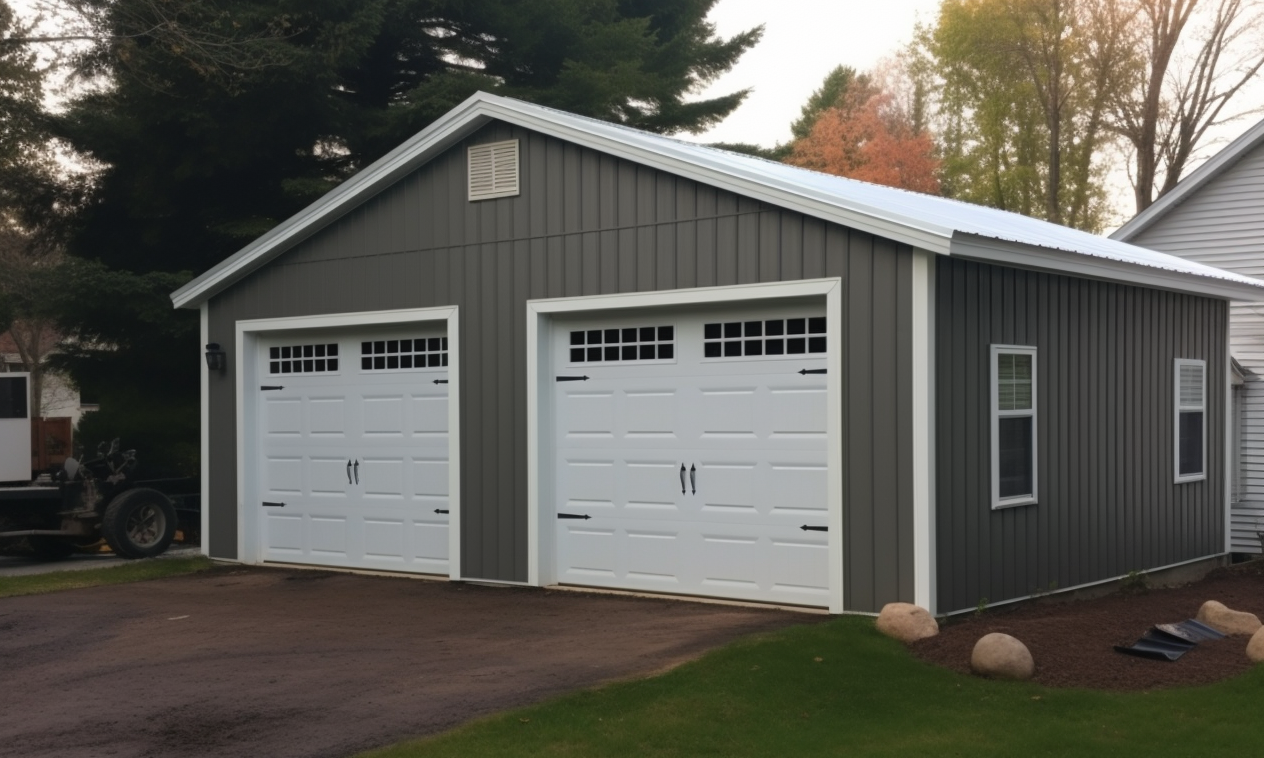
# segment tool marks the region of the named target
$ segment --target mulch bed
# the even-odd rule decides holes
[[[1240,636],[1202,643],[1175,662],[1145,659],[1116,652],[1113,645],[1131,645],[1153,625],[1194,618],[1203,602],[1216,599],[1232,609],[1254,613],[1264,619],[1264,561],[1255,561],[1215,570],[1200,581],[1180,587],[1147,590],[1137,593],[1120,592],[1096,599],[1061,601],[1053,598],[985,611],[982,615],[948,621],[937,636],[912,644],[911,649],[918,658],[967,674],[974,644],[987,633],[1000,632],[1014,636],[1027,646],[1036,662],[1035,682],[1048,686],[1137,691],[1212,683],[1243,673],[1253,667],[1245,653],[1248,638]]]

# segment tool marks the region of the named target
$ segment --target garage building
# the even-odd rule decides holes
[[[203,371],[204,549],[215,559],[392,571],[529,585],[562,584],[874,612],[890,601],[911,601],[944,613],[1218,556],[1227,552],[1226,419],[1228,301],[1264,301],[1261,281],[1004,212],[811,172],[480,93],[304,210],[172,295],[176,307],[199,308],[207,352],[223,351],[225,369]]]

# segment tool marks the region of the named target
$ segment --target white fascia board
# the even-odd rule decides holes
[[[1155,223],[1187,198],[1233,165],[1248,152],[1264,142],[1264,121],[1261,121],[1227,146],[1180,182],[1170,191],[1111,234],[1110,238],[1122,241],[1130,240]]]
[[[209,398],[209,370],[203,361],[200,349],[198,357],[200,384],[200,432],[199,436],[200,452],[199,469],[200,473],[200,553],[210,558],[209,522],[210,512],[210,488],[209,463],[210,449],[209,426],[210,415]],[[209,302],[203,302],[200,306],[199,320],[200,344],[205,345],[209,343]]]
[[[1104,258],[963,234],[953,238],[951,256],[1007,266],[1153,288],[1236,301],[1264,302],[1264,279],[1259,285],[1208,276],[1201,276]]]

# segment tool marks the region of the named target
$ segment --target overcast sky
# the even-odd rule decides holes
[[[708,142],[749,142],[767,146],[790,139],[789,125],[812,92],[819,87],[826,74],[838,65],[849,65],[863,72],[885,57],[893,54],[910,42],[916,22],[933,23],[940,0],[720,0],[709,15],[719,34],[726,37],[762,24],[765,28],[764,37],[730,72],[716,81],[706,92],[724,94],[750,87],[754,91],[734,114],[699,139]]]

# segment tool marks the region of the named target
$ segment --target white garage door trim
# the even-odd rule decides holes
[[[245,391],[258,375],[258,340],[272,332],[328,329],[342,327],[398,325],[445,322],[448,339],[449,417],[448,453],[449,467],[449,579],[460,580],[460,440],[459,399],[460,377],[459,314],[456,305],[451,307],[364,312],[237,321],[236,329],[235,372],[237,440],[237,525],[239,563],[261,563],[264,549],[259,539],[254,508],[259,482],[259,443],[254,424],[246,420],[258,418],[258,393]]]
[[[829,611],[843,613],[842,439],[842,325],[842,287],[840,278],[810,280],[527,301],[528,564],[528,584],[544,586],[556,583],[555,547],[553,536],[552,510],[545,513],[540,504],[552,501],[554,461],[552,454],[552,393],[540,390],[551,385],[547,379],[552,370],[551,315],[557,314],[688,305],[698,305],[816,297],[825,297],[828,344],[836,347],[827,353],[827,425],[829,540]]]

